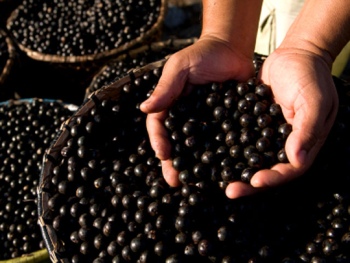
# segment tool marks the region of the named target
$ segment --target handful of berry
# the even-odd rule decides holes
[[[232,80],[221,83],[214,83],[197,87],[188,97],[183,97],[171,108],[164,124],[168,130],[173,148],[173,167],[179,171],[179,180],[183,183],[195,183],[199,181],[213,181],[219,183],[220,187],[225,187],[228,183],[239,180],[249,183],[253,174],[260,169],[269,168],[278,162],[288,162],[284,147],[285,141],[292,129],[291,125],[286,123],[279,105],[274,103],[271,90],[267,85],[257,83],[253,77],[246,83],[238,83]]]

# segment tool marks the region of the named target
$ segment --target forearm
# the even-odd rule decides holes
[[[306,49],[324,57],[329,65],[331,64],[342,49],[350,39],[350,6],[348,0],[306,0],[304,5],[300,13],[292,25],[287,33],[284,41],[282,42],[281,47],[286,48],[292,47],[297,48]]]
[[[247,56],[251,56],[254,50],[260,14],[261,10],[262,0],[203,0],[203,17],[202,32],[201,36],[214,36],[229,43],[232,48],[238,50]]]

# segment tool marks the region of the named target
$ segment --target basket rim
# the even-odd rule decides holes
[[[55,63],[80,63],[89,62],[102,59],[108,58],[117,54],[121,53],[130,49],[130,48],[142,43],[146,39],[154,35],[162,26],[165,16],[167,10],[168,0],[161,0],[159,15],[156,22],[152,26],[149,30],[128,42],[124,44],[117,48],[95,54],[76,56],[64,56],[48,54],[42,53],[38,51],[32,50],[20,43],[15,38],[14,41],[17,46],[31,58],[39,61]],[[9,17],[6,22],[6,26],[8,29],[8,24],[16,18],[18,14],[18,8],[16,8]]]

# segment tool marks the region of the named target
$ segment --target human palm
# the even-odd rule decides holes
[[[255,193],[261,189],[258,188],[272,187],[280,185],[290,181],[303,174],[311,165],[320,149],[325,141],[330,130],[334,122],[337,111],[338,103],[338,99],[330,68],[323,59],[310,52],[303,50],[278,49],[268,57],[264,63],[259,74],[262,82],[270,86],[273,92],[275,102],[281,105],[284,117],[288,123],[292,124],[293,129],[286,142],[285,147],[289,163],[281,163],[276,165],[270,169],[257,172],[252,178],[251,183],[254,187],[240,182],[230,184],[225,191],[228,197],[234,198]]]

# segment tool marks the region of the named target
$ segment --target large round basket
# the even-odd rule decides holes
[[[188,167],[179,174],[182,184],[178,187],[171,187],[166,184],[162,173],[160,161],[156,158],[149,141],[145,123],[146,117],[139,109],[139,104],[149,96],[162,73],[162,68],[166,60],[160,60],[137,69],[130,70],[127,75],[91,94],[71,117],[66,120],[44,157],[38,193],[39,222],[52,262],[206,262],[300,262],[308,260],[325,260],[329,262],[345,261],[350,259],[349,246],[350,235],[349,230],[350,216],[346,209],[350,204],[349,191],[349,133],[349,86],[336,79],[341,104],[336,122],[329,138],[314,165],[303,178],[280,188],[266,191],[254,196],[231,200],[224,195],[225,181],[228,177],[227,155],[221,146],[214,154],[221,159],[219,166],[205,170],[196,165],[202,159],[198,149],[209,148],[220,144],[222,135],[210,137],[208,121],[201,123],[203,129],[185,139],[177,132],[168,137],[171,142],[181,138],[187,143],[181,145],[182,139],[173,145],[172,156],[174,160],[183,153],[186,158],[172,163],[178,169]],[[195,97],[183,97],[169,110],[169,116],[180,122],[191,118],[190,125],[198,118],[214,117],[201,109],[195,99],[201,101],[202,92],[206,90],[216,91],[224,86],[215,83],[202,89],[198,87]],[[175,122],[165,122],[166,127],[176,127]],[[185,124],[184,134],[190,133],[190,127]],[[203,162],[208,165],[209,155],[204,155]],[[234,82],[224,83],[237,86],[240,91],[242,87]],[[226,96],[234,92],[226,90]],[[196,138],[201,141],[195,146]],[[211,94],[209,104],[213,102]]]

